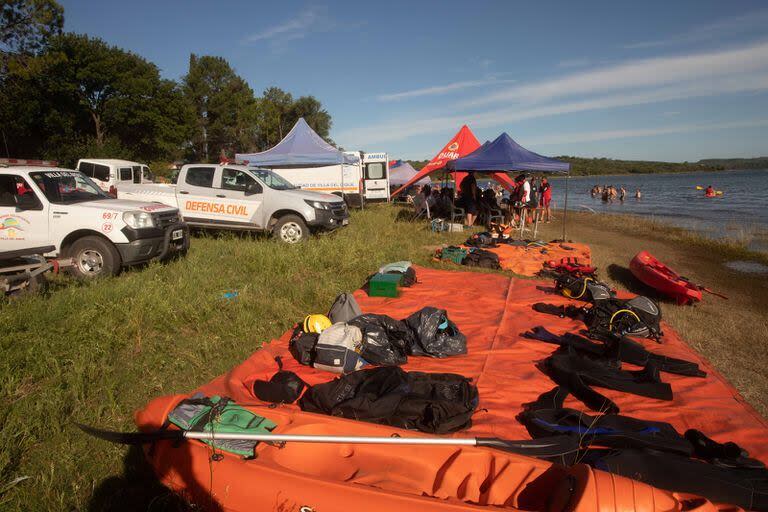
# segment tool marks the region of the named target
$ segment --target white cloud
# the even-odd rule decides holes
[[[633,43],[625,45],[625,49],[640,49],[660,47],[681,44],[688,44],[711,40],[721,40],[725,37],[732,35],[740,35],[755,30],[763,31],[765,26],[768,22],[768,9],[762,9],[745,14],[727,18],[710,24],[702,25],[667,38]]]
[[[574,74],[561,78],[515,87],[466,102],[464,106],[473,106],[511,101],[534,102],[560,97],[589,94],[617,90],[628,90],[661,86],[674,83],[712,80],[716,80],[725,75],[730,76],[768,69],[768,42],[761,42],[736,49],[680,56],[652,58],[632,61],[609,67]]]
[[[377,100],[382,101],[395,101],[417,97],[438,95],[468,88],[516,82],[513,80],[501,80],[494,78],[481,80],[453,82],[448,84],[417,89],[395,93],[384,94],[377,96]]]
[[[454,130],[462,124],[469,123],[472,128],[480,128],[493,127],[536,118],[550,117],[581,112],[658,103],[681,99],[768,90],[768,71],[748,75],[726,76],[713,80],[699,81],[632,93],[623,93],[550,104],[535,104],[523,108],[515,106],[448,116],[442,116],[407,120],[399,119],[395,122],[378,124],[367,128],[359,128],[340,133],[335,138],[348,147],[358,147],[417,136]]]
[[[768,127],[768,120],[762,119],[760,120],[747,120],[702,124],[689,124],[651,128],[582,132],[563,134],[556,134],[526,139],[527,144],[542,146],[547,145],[557,145],[600,141],[607,140],[629,138],[648,137],[680,133],[686,133],[744,128]]]
[[[326,6],[316,5],[310,5],[297,13],[293,18],[272,26],[266,27],[259,31],[246,36],[243,40],[243,44],[252,44],[262,42],[268,43],[273,52],[279,52],[284,49],[287,42],[305,38],[312,34],[318,33],[331,32],[341,27],[342,23],[330,15]],[[365,25],[366,21],[355,21],[343,23],[345,31]]]

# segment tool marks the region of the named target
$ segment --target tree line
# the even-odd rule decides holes
[[[634,161],[605,158],[589,158],[570,156],[557,156],[556,159],[567,162],[571,164],[570,175],[577,175],[642,174],[663,173],[675,173],[709,171],[715,171],[731,169],[768,169],[768,157],[763,157],[751,159],[717,159],[701,160],[697,162],[682,162]],[[417,170],[421,169],[430,161],[426,160],[407,160]],[[443,174],[438,172],[435,179],[444,179]]]
[[[331,116],[314,95],[297,97],[277,87],[269,87],[259,97],[223,57],[190,54],[188,73],[177,81],[161,77],[158,67],[140,56],[87,35],[63,32],[64,10],[55,0],[3,0],[0,4],[0,156],[12,158],[51,158],[71,167],[81,157],[111,157],[158,163],[157,168],[173,161],[216,162],[223,155],[233,157],[236,152],[262,151],[276,145],[301,116],[322,137],[330,142]]]

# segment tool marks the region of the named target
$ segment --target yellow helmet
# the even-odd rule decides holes
[[[304,332],[309,333],[320,333],[324,330],[332,325],[331,320],[327,316],[320,314],[313,314],[305,317],[303,324],[303,328]]]

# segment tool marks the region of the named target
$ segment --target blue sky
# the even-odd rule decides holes
[[[94,35],[139,54],[158,65],[165,77],[178,78],[185,74],[190,53],[224,56],[257,93],[274,84],[297,95],[312,94],[319,98],[333,116],[332,138],[346,148],[388,152],[394,158],[430,159],[465,122],[481,141],[494,138],[503,130],[529,149],[548,155],[571,155],[678,161],[715,157],[768,156],[768,3],[762,1],[646,1],[642,2],[548,1],[333,2],[173,1],[64,0],[66,30]]]

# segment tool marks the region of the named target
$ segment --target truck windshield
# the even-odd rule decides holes
[[[111,197],[99,189],[90,179],[80,172],[76,171],[46,171],[44,172],[36,172],[30,173],[30,176],[36,184],[43,192],[48,200],[52,203],[57,204],[70,204],[95,200],[110,199]]]
[[[277,190],[288,190],[295,189],[298,188],[277,174],[269,170],[263,169],[250,169],[253,174],[266,185],[271,188]]]

